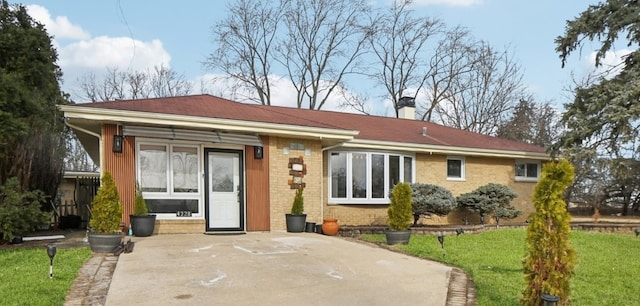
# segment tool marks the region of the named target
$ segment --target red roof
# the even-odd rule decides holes
[[[242,103],[208,95],[196,95],[190,96],[129,100],[79,104],[73,105],[84,107],[157,113],[248,121],[334,129],[355,130],[360,132],[355,139],[421,144],[426,145],[437,145],[496,150],[517,151],[537,153],[545,153],[545,148],[520,142],[484,135],[423,121],[328,111],[313,110]],[[427,127],[427,136],[422,135],[423,127]]]

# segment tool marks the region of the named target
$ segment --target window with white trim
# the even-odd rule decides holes
[[[365,152],[331,151],[329,155],[329,202],[347,204],[388,204],[388,195],[393,186],[399,182],[413,182],[414,174],[414,156],[380,152]]]
[[[150,213],[157,214],[169,214],[174,216],[179,212],[189,212],[194,215],[200,213],[201,184],[199,179],[200,169],[200,148],[196,145],[177,143],[147,142],[138,142],[136,156],[136,172],[138,181]]]
[[[447,156],[447,180],[461,180],[459,181],[465,180],[465,161],[464,157]]]
[[[516,161],[515,168],[515,179],[518,181],[537,181],[539,178],[541,165],[539,161],[528,161],[523,160],[519,161]]]

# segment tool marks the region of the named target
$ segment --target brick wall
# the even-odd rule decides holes
[[[204,231],[205,225],[205,219],[177,219],[173,220],[169,219],[157,219],[155,225],[154,231],[154,235],[161,234],[172,234],[195,233],[200,233]]]
[[[270,137],[269,156],[270,171],[269,175],[270,193],[270,206],[271,230],[282,230],[286,229],[285,214],[290,213],[291,208],[295,194],[295,189],[291,189],[287,182],[293,177],[289,173],[288,163],[290,158],[297,157],[302,157],[307,168],[307,173],[303,179],[306,184],[303,195],[304,197],[304,211],[307,215],[307,222],[321,222],[321,192],[322,186],[321,143],[317,140],[305,140],[286,138]],[[307,149],[311,149],[311,155],[305,155],[305,150],[299,150],[289,149],[289,155],[283,153],[285,147],[289,148],[291,143],[301,143]]]

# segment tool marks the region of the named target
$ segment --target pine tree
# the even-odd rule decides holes
[[[573,273],[576,260],[576,253],[570,243],[570,217],[563,199],[563,194],[566,188],[572,183],[574,176],[574,168],[568,161],[562,160],[544,165],[540,179],[535,188],[533,199],[536,210],[528,226],[526,239],[529,251],[524,261],[524,270],[527,286],[523,293],[521,300],[522,305],[541,305],[541,294],[551,294],[560,298],[559,305],[570,305],[570,278]]]

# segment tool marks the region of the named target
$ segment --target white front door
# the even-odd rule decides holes
[[[242,173],[242,151],[236,150],[224,150],[206,149],[206,183],[207,231],[240,231],[244,230],[244,200]]]

